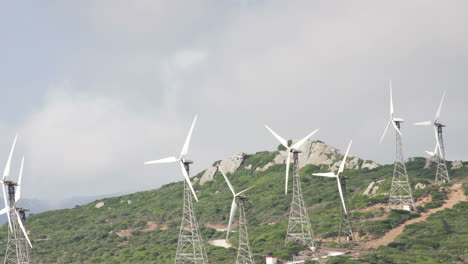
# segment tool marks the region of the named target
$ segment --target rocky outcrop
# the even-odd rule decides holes
[[[104,206],[105,205],[104,202],[100,202],[96,204],[95,207],[96,208],[100,208]]]
[[[380,166],[376,163],[371,161],[363,161],[365,162],[361,165],[361,169],[365,169],[366,168],[370,170],[374,169]]]
[[[219,165],[225,174],[226,173],[234,173],[240,167],[243,162],[245,158],[246,154],[242,152],[238,153],[236,153],[236,154],[228,158],[221,161]]]
[[[451,169],[458,169],[464,166],[461,160],[457,160],[452,162],[452,166]]]
[[[301,152],[299,156],[299,168],[302,168],[310,164],[321,166],[326,166],[327,169],[334,171],[338,170],[344,155],[337,149],[320,141],[315,141],[307,140],[299,149]],[[219,162],[219,165],[225,173],[234,173],[242,166],[246,158],[246,154],[241,152],[234,155]],[[365,161],[353,156],[349,156],[346,163],[346,169],[357,169],[366,168],[370,170],[379,167],[380,165],[371,161]],[[272,160],[261,167],[256,168],[257,171],[264,171],[276,164],[285,164],[288,152],[281,150]],[[218,170],[217,166],[214,166],[207,169],[200,178],[200,184],[203,184],[208,181],[212,181]],[[250,164],[245,166],[245,169],[253,169],[253,166]]]
[[[200,180],[200,185],[202,185],[206,182],[208,181],[212,181],[218,169],[216,166],[214,166],[209,168],[208,168],[201,177]]]
[[[417,189],[425,189],[426,187],[426,185],[422,183],[416,183],[414,188]]]
[[[242,152],[240,152],[232,156],[221,161],[219,164],[224,173],[234,173],[242,164],[245,158],[246,154]],[[203,174],[200,179],[200,184],[202,185],[208,181],[212,181],[214,177],[218,170],[218,166],[216,165],[207,169]]]
[[[339,168],[343,155],[339,150],[331,146],[319,141],[312,141],[308,140],[303,144],[299,150],[303,152],[299,156],[299,168],[305,167],[307,165],[311,164],[319,166],[324,165],[328,165],[331,171],[335,171]],[[362,162],[363,165],[359,166],[362,160],[357,157],[349,156],[346,163],[346,168],[351,169],[356,169],[363,168],[374,169],[381,165],[371,161],[367,161],[364,168],[364,162]],[[287,151],[280,151],[278,155],[274,158],[274,164],[284,164],[287,158]]]

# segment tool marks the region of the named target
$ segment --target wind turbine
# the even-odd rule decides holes
[[[17,218],[18,223],[24,235],[24,236],[28,243],[31,248],[33,247],[31,242],[29,238],[24,224],[25,218],[25,212],[29,210],[26,208],[18,207],[17,204],[21,197],[21,184],[23,171],[24,161],[24,155],[22,158],[21,164],[18,181],[18,185],[16,190],[15,201],[15,211]]]
[[[288,225],[288,229],[285,243],[292,241],[298,242],[305,246],[310,247],[312,251],[316,251],[317,247],[311,226],[310,221],[303,197],[299,173],[298,156],[301,151],[299,149],[305,141],[318,131],[318,129],[308,135],[291,146],[289,146],[286,140],[280,136],[267,126],[265,126],[273,135],[286,149],[288,153],[286,164],[285,194],[287,194],[287,190],[290,160],[292,154],[294,163],[293,172],[293,195],[291,203]]]
[[[294,152],[298,152],[303,143],[307,140],[319,130],[317,129],[315,130],[311,133],[302,139],[298,141],[291,146],[288,146],[288,141],[283,138],[266,125],[265,126],[276,139],[286,148],[288,155],[287,154],[286,167],[285,188],[285,194],[287,194],[288,188],[288,183],[289,169],[291,156]]]
[[[193,121],[185,142],[184,144],[180,155],[179,158],[174,157],[174,156],[161,159],[158,160],[148,161],[144,163],[145,165],[152,164],[169,163],[178,162],[180,166],[183,175],[185,179],[186,183],[190,189],[195,199],[198,201],[197,195],[196,194],[191,183],[188,173],[189,173],[189,165],[193,163],[193,161],[186,159],[185,158],[188,153],[188,151],[193,130],[197,119],[197,115],[196,115]]]
[[[153,164],[178,162],[185,180],[184,183],[184,194],[183,215],[178,240],[178,244],[175,261],[176,264],[183,263],[188,263],[207,264],[208,260],[199,229],[198,222],[195,216],[193,204],[192,195],[198,202],[198,199],[189,177],[189,168],[193,161],[186,159],[193,130],[197,119],[197,114],[193,121],[179,157],[180,158],[172,157],[146,162],[143,164]]]
[[[415,123],[415,125],[430,126],[434,126],[434,132],[436,140],[436,144],[434,152],[426,151],[429,155],[436,158],[437,162],[437,169],[435,181],[450,182],[450,178],[448,172],[447,165],[446,167],[445,150],[443,140],[443,135],[442,131],[444,126],[440,121],[440,116],[443,102],[445,97],[446,91],[444,91],[443,95],[436,113],[434,120],[427,121],[423,122]]]
[[[339,236],[344,232],[348,240],[354,241],[355,239],[352,230],[348,212],[347,205],[345,198],[346,192],[346,177],[340,175],[344,170],[346,164],[346,160],[352,143],[352,139],[349,144],[343,159],[336,175],[334,172],[320,173],[315,173],[312,175],[317,176],[336,178],[339,192],[342,204],[342,217],[340,225]]]
[[[29,247],[33,248],[24,224],[25,218],[25,213],[26,209],[15,206],[20,197],[21,193],[20,183],[21,184],[24,162],[24,156],[22,159],[21,166],[19,174],[18,183],[8,179],[10,172],[11,162],[14,150],[17,140],[17,135],[16,135],[12,145],[1,181],[5,203],[5,209],[0,210],[0,214],[7,214],[9,228],[8,237],[8,242],[4,262],[8,263],[12,262],[17,263],[31,263],[30,252]],[[7,193],[5,189],[9,190],[7,195]]]
[[[231,183],[219,165],[218,166],[219,170],[223,176],[227,184],[233,195],[232,205],[231,206],[230,215],[227,232],[226,240],[228,240],[231,228],[235,214],[239,207],[239,244],[236,264],[252,264],[254,263],[248,237],[247,226],[245,215],[245,208],[244,204],[247,198],[242,194],[253,188],[253,186],[238,193],[236,193]]]
[[[15,147],[17,141],[18,135],[16,135],[13,142],[7,161],[4,171],[1,183],[2,183],[2,187],[5,206],[5,207],[1,212],[2,214],[7,213],[7,215],[10,231],[13,232],[13,228],[11,218],[11,216],[9,212],[14,203],[14,198],[12,199],[8,196],[7,195],[6,190],[7,188],[10,192],[10,188],[12,188],[14,194],[14,189],[15,183],[7,180],[7,176],[8,178],[10,173],[11,162]]]
[[[392,209],[396,207],[403,206],[403,207],[408,205],[414,208],[414,201],[412,195],[411,189],[403,155],[403,145],[402,140],[401,125],[404,121],[403,119],[394,117],[394,109],[392,95],[392,83],[390,80],[390,119],[380,140],[379,144],[382,142],[391,123],[396,131],[396,155],[393,175],[391,188],[389,198],[389,208]]]

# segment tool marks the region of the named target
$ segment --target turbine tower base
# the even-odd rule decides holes
[[[208,260],[202,239],[200,233],[197,221],[194,214],[192,193],[188,184],[185,180],[184,183],[184,202],[183,213],[180,230],[178,241],[177,251],[175,260],[175,264],[208,264]],[[185,166],[188,172],[188,165]]]
[[[305,246],[311,247],[311,250],[316,251],[317,247],[311,226],[310,219],[308,215],[307,210],[303,198],[301,184],[299,175],[298,158],[298,152],[293,152],[293,159],[294,163],[293,168],[293,195],[291,204],[290,209],[290,213],[286,240],[286,244],[291,241],[298,242]]]

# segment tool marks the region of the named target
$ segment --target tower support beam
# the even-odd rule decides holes
[[[30,248],[26,239],[19,225],[18,221],[23,221],[23,224],[25,219],[18,218],[18,215],[25,217],[24,211],[16,212],[15,191],[16,183],[8,181],[9,182],[5,182],[8,190],[8,200],[9,208],[8,212],[11,223],[11,227],[8,228],[8,239],[7,246],[4,259],[4,264],[31,264],[31,259]]]
[[[341,213],[341,217],[339,233],[339,239],[340,241],[341,237],[345,237],[347,242],[348,241],[355,241],[354,235],[352,230],[351,223],[349,218],[349,214],[345,212],[344,208],[342,205]],[[338,176],[340,177],[340,181],[341,187],[343,191],[343,194],[346,208],[349,208],[347,201],[348,201],[347,196],[346,181],[346,177],[344,176]]]
[[[184,195],[183,214],[179,233],[177,251],[176,253],[175,264],[208,264],[208,260],[201,235],[199,229],[198,223],[195,217],[193,205],[193,199],[190,187],[186,181],[184,181]],[[184,164],[188,174],[189,171],[189,164]]]
[[[248,237],[247,224],[245,216],[245,207],[246,197],[239,197],[237,198],[239,209],[239,244],[237,257],[236,264],[255,264],[253,259]]]
[[[450,182],[450,179],[446,163],[445,156],[445,151],[442,133],[442,130],[444,126],[441,124],[436,124],[437,128],[437,134],[439,146],[440,147],[439,151],[435,153],[437,164],[437,168],[435,180],[437,182]]]
[[[401,134],[396,131],[396,157],[394,165],[394,169],[391,187],[389,198],[389,209],[402,209],[404,205],[410,205],[413,210],[415,207],[410,184],[409,179],[406,168],[403,153],[403,146]],[[401,126],[401,122],[394,121],[399,131]]]
[[[310,247],[313,251],[317,250],[317,246],[315,240],[307,210],[303,198],[300,178],[299,174],[298,157],[299,152],[293,150],[293,195],[291,204],[290,211],[286,241],[286,243],[293,241],[301,243],[302,245]]]

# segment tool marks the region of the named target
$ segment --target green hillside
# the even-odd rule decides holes
[[[52,211],[29,216],[27,221],[34,247],[32,252],[35,263],[173,263],[182,208],[183,182],[166,184],[160,189],[105,199],[71,209]],[[240,190],[255,185],[256,187],[247,193],[249,201],[246,208],[251,246],[258,263],[263,263],[263,256],[272,255],[282,259],[288,259],[303,248],[297,245],[284,246],[287,223],[287,216],[291,195],[284,196],[284,175],[285,165],[274,165],[263,172],[254,170],[274,158],[271,152],[261,152],[250,156],[243,163],[253,164],[254,169],[239,168],[233,175],[228,175],[236,189]],[[430,217],[428,222],[412,226],[395,242],[368,255],[361,256],[357,263],[409,263],[409,256],[421,256],[421,263],[445,263],[453,261],[467,261],[465,249],[461,245],[467,245],[467,227],[461,223],[467,219],[467,203],[463,203],[450,210],[444,210]],[[361,239],[374,239],[408,219],[419,216],[417,212],[393,211],[389,214],[382,210],[372,211],[360,210],[369,206],[387,201],[386,193],[390,187],[393,165],[385,165],[372,170],[346,170],[352,215],[353,227]],[[340,204],[335,180],[311,176],[311,173],[322,171],[318,166],[309,165],[300,170],[305,201],[309,209],[312,226],[318,240],[329,239],[321,246],[336,247],[348,247],[348,244],[338,245],[332,241],[338,230],[340,217]],[[232,196],[221,175],[217,173],[214,180],[201,185],[197,182],[194,186],[198,193],[199,202],[195,204],[196,215],[199,220],[204,241],[225,237],[225,232],[219,232],[207,226],[227,226]],[[435,168],[424,169],[425,158],[416,158],[406,164],[413,186],[417,183],[429,184],[435,174]],[[228,249],[206,245],[210,263],[222,264],[235,262],[236,248]],[[430,208],[441,206],[445,194],[440,186],[431,185],[424,189],[413,190],[416,198],[431,195],[434,200],[424,206]],[[372,181],[385,180],[374,197],[363,196],[363,191]],[[449,171],[454,182],[468,179],[468,166]],[[2,256],[7,242],[6,225],[0,231],[0,251]],[[354,262],[347,257],[329,258],[330,263]],[[231,244],[236,245],[237,235],[230,236]],[[436,237],[438,242],[432,245],[430,237]],[[97,202],[104,202],[104,206],[96,208]]]

